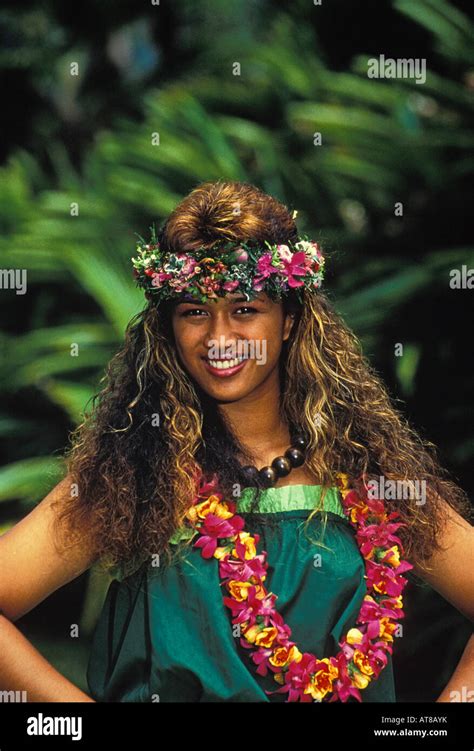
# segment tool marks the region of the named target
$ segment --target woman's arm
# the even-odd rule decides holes
[[[15,621],[41,602],[53,592],[78,576],[91,566],[96,557],[93,547],[86,530],[80,543],[69,547],[66,553],[57,551],[57,533],[54,527],[57,510],[63,500],[68,502],[71,492],[71,481],[67,476],[27,515],[0,537],[0,610],[10,621]]]
[[[433,570],[428,573],[416,566],[414,572],[428,583],[461,613],[474,623],[474,527],[447,504],[443,501],[446,505],[447,521],[439,538],[443,549],[435,553],[428,561]]]
[[[429,573],[415,567],[415,573],[426,581],[461,613],[474,623],[474,527],[447,504],[448,517],[440,539],[443,550],[433,555],[429,562],[433,570]],[[436,702],[459,702],[474,701],[474,634],[468,641],[461,658],[451,678]]]
[[[71,492],[71,481],[66,477],[25,517],[0,537],[0,690],[5,691],[26,690],[27,701],[93,701],[56,670],[33,646],[23,635],[13,622],[29,611],[53,592],[85,571],[96,560],[95,552],[86,530],[81,544],[71,546],[66,553],[58,552],[54,523],[57,506],[52,504],[56,501],[66,500]]]
[[[56,670],[35,648],[23,635],[18,628],[0,613],[0,690],[4,692],[25,691],[26,702],[92,702],[95,701],[78,688]]]
[[[454,673],[438,698],[436,702],[474,702],[474,633],[468,641]]]

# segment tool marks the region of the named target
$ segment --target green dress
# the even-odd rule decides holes
[[[128,577],[111,581],[94,633],[87,671],[90,696],[100,702],[285,702],[287,694],[265,694],[279,688],[271,672],[263,677],[256,673],[257,667],[232,632],[231,612],[223,602],[226,592],[219,577],[217,558],[204,559],[199,548],[189,547],[183,561],[158,567],[147,562]],[[268,572],[264,587],[278,596],[276,607],[292,631],[291,638],[302,652],[310,652],[321,658],[335,655],[340,649],[338,643],[356,623],[366,590],[364,562],[356,542],[354,529],[344,514],[339,489],[329,487],[324,498],[324,515],[317,511],[303,531],[305,520],[320,501],[322,486],[294,485],[263,490],[259,506],[260,517],[246,511],[253,491],[244,488],[236,512],[244,517],[246,531],[260,534],[256,552],[267,551]],[[388,663],[379,676],[360,692],[363,702],[396,702],[392,658],[388,654]],[[271,514],[276,524],[265,524],[266,514]],[[321,540],[322,533],[324,546],[315,544],[314,539]]]

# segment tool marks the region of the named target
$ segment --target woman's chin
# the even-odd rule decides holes
[[[219,401],[232,402],[243,399],[249,395],[254,389],[256,385],[249,382],[248,378],[244,378],[240,379],[238,376],[234,378],[221,378],[199,374],[199,378],[195,377],[201,389],[210,397]]]
[[[222,382],[217,383],[211,383],[208,381],[201,381],[200,384],[202,390],[210,397],[220,401],[231,402],[238,401],[246,397],[252,390],[247,384],[244,386],[230,383],[223,379]]]

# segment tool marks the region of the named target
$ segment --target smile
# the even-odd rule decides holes
[[[207,370],[217,377],[226,377],[238,372],[243,369],[248,358],[237,358],[221,360],[210,360],[206,358],[203,358]]]

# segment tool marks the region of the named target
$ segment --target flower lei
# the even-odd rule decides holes
[[[401,574],[413,568],[410,563],[399,559],[402,543],[394,533],[405,524],[392,522],[399,512],[386,513],[382,500],[368,498],[365,483],[361,493],[348,487],[348,475],[338,472],[336,483],[340,490],[344,512],[356,530],[356,539],[365,562],[367,590],[355,627],[350,629],[339,645],[341,649],[337,655],[321,659],[310,653],[302,653],[291,639],[291,630],[275,607],[276,595],[266,590],[264,584],[267,569],[266,552],[257,554],[258,533],[252,536],[244,530],[244,519],[236,513],[236,502],[224,500],[218,491],[216,474],[209,483],[203,478],[194,503],[186,514],[187,522],[200,534],[193,547],[200,548],[203,559],[218,558],[219,574],[229,593],[223,600],[232,613],[232,623],[240,625],[240,645],[252,651],[251,658],[257,667],[256,673],[265,677],[270,669],[281,688],[265,693],[288,693],[287,702],[338,701],[345,702],[352,696],[361,701],[360,691],[379,675],[392,653],[393,634],[397,628],[396,621],[404,617],[401,594],[408,581]]]
[[[299,288],[314,290],[322,285],[324,270],[324,258],[318,244],[308,240],[305,235],[298,242],[272,245],[265,241],[263,245],[252,240],[241,242],[218,241],[211,251],[201,248],[189,253],[162,253],[154,228],[151,228],[151,240],[148,244],[140,236],[137,245],[137,256],[132,259],[136,284],[146,290],[147,295],[159,301],[178,297],[184,293],[202,302],[222,296],[229,292],[241,292],[248,301],[263,289],[273,301],[281,299],[281,295],[291,289],[297,289],[296,297],[302,302]]]

